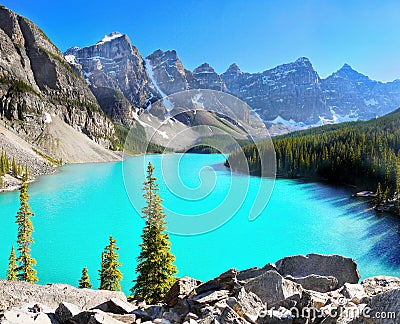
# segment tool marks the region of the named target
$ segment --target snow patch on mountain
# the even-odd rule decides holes
[[[174,107],[173,103],[169,100],[167,95],[160,89],[155,78],[154,74],[153,67],[150,62],[149,59],[145,58],[144,60],[147,72],[148,72],[148,75],[154,87],[162,97],[163,104],[165,108],[169,111],[170,111],[175,108]]]
[[[113,40],[119,38],[123,36],[124,35],[118,32],[114,32],[108,35],[105,35],[102,39],[102,40],[97,43],[96,44],[96,45],[100,45]]]
[[[273,124],[281,124],[287,126],[305,127],[306,127],[306,124],[302,122],[297,122],[292,119],[288,120],[285,119],[278,115],[274,120],[268,121],[266,122]]]

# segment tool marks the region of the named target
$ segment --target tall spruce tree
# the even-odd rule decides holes
[[[170,242],[165,219],[166,215],[163,210],[162,201],[158,193],[159,189],[156,179],[153,175],[154,169],[150,161],[147,168],[147,179],[144,183],[144,197],[146,201],[146,205],[142,211],[145,222],[142,235],[141,251],[139,257],[137,258],[138,264],[136,268],[137,278],[131,291],[136,298],[142,298],[150,303],[161,301],[162,299],[176,280],[174,276],[178,271],[173,263],[176,257],[170,252]]]
[[[381,205],[383,201],[383,194],[381,184],[382,183],[378,182],[377,188],[376,190],[374,202],[376,207]]]
[[[18,271],[19,271],[18,278],[20,280],[25,281],[30,283],[34,283],[38,281],[37,273],[35,269],[33,268],[36,264],[36,260],[31,257],[31,245],[34,241],[33,242],[32,234],[34,230],[31,218],[34,214],[31,211],[29,204],[29,200],[28,187],[27,183],[23,181],[21,186],[20,193],[20,208],[17,214],[16,224],[18,225],[18,231],[17,240],[19,256],[18,256],[17,260],[19,264]]]
[[[92,288],[92,285],[91,285],[87,267],[84,267],[82,271],[82,275],[80,280],[79,281],[79,288]]]
[[[9,259],[9,263],[7,271],[7,280],[14,281],[18,280],[18,267],[15,252],[14,245],[12,245],[12,247]]]
[[[121,291],[120,281],[122,280],[122,272],[118,269],[121,265],[118,260],[119,256],[117,252],[120,249],[116,246],[116,242],[111,235],[109,241],[109,245],[106,246],[102,254],[101,270],[99,271],[100,277],[100,289],[102,290]]]

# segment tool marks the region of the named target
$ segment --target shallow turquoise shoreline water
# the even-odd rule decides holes
[[[186,215],[215,209],[224,199],[233,177],[240,177],[239,181],[249,181],[248,195],[238,212],[226,224],[211,232],[193,236],[171,235],[172,246],[180,276],[188,275],[205,281],[232,267],[243,269],[276,261],[283,256],[315,252],[327,254],[336,253],[357,259],[362,277],[381,274],[400,276],[400,246],[396,219],[390,216],[383,217],[375,214],[363,200],[349,199],[350,191],[321,184],[307,183],[281,179],[277,180],[270,200],[263,212],[255,221],[249,221],[248,216],[259,182],[264,180],[231,174],[223,165],[224,157],[220,155],[195,155],[187,154],[180,162],[178,171],[181,179],[193,191],[200,185],[198,193],[204,196],[200,201],[182,199],[162,182],[161,159],[169,159],[166,168],[178,165],[180,155],[133,157],[124,162],[125,176],[135,206],[143,206],[142,191],[144,160],[153,162],[160,185],[160,192],[166,208]],[[124,278],[122,285],[127,294],[135,276],[136,257],[139,252],[140,237],[143,221],[129,199],[125,189],[121,162],[63,166],[56,175],[43,176],[29,187],[32,211],[37,215],[33,218],[35,229],[32,253],[38,263],[37,267],[40,283],[62,282],[77,285],[83,267],[87,265],[92,284],[97,288],[101,253],[111,233],[117,241]],[[0,250],[0,278],[5,276],[10,249],[16,238],[15,215],[19,207],[18,192],[0,194],[1,245]],[[170,179],[170,188],[181,188],[176,179]]]

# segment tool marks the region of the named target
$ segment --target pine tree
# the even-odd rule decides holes
[[[80,280],[79,281],[79,288],[92,288],[92,285],[91,285],[87,267],[84,267],[82,271],[82,275]]]
[[[103,275],[105,267],[105,252],[102,252],[101,257],[101,263],[100,270],[98,270],[99,276],[100,286],[99,290],[100,289],[105,286],[104,281],[104,275]]]
[[[386,188],[383,195],[383,202],[388,202],[388,201],[390,198],[390,194],[389,187],[386,187]]]
[[[17,177],[18,175],[17,163],[16,162],[13,156],[12,161],[12,175],[13,177]]]
[[[383,195],[382,191],[381,184],[379,181],[378,183],[375,195],[376,195],[375,200],[375,206],[380,206],[383,200]]]
[[[32,267],[36,265],[36,260],[30,256],[31,250],[31,245],[33,242],[32,234],[34,230],[33,225],[30,218],[35,215],[31,211],[29,204],[29,200],[28,187],[27,183],[23,181],[21,186],[20,193],[20,208],[17,214],[17,218],[16,223],[18,226],[18,233],[17,240],[19,256],[18,256],[17,260],[20,266],[18,268],[19,273],[17,279],[31,283],[34,283],[38,281],[37,274],[36,270]]]
[[[15,252],[14,245],[12,245],[12,247],[9,259],[9,265],[7,271],[7,280],[13,281],[17,281],[18,279],[18,267]]]
[[[101,270],[99,271],[100,277],[100,289],[102,290],[121,291],[120,281],[122,280],[122,274],[119,269],[118,269],[121,265],[118,260],[119,255],[116,251],[120,249],[115,245],[116,242],[111,235],[109,241],[109,245],[106,246],[102,254]]]
[[[151,303],[161,301],[175,281],[175,276],[177,270],[174,264],[175,257],[170,250],[170,241],[166,226],[165,215],[162,205],[162,201],[158,194],[159,189],[153,174],[154,169],[149,161],[147,169],[147,179],[144,183],[144,197],[146,201],[146,205],[142,211],[145,222],[145,227],[143,228],[141,250],[138,260],[136,271],[138,275],[136,280],[134,280],[134,286],[131,290],[135,298],[142,298]]]

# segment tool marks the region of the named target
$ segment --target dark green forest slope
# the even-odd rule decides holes
[[[387,194],[392,197],[397,190],[399,174],[400,126],[400,109],[387,115],[370,121],[351,122],[320,127],[288,134],[273,138],[276,154],[277,175],[292,178],[303,177],[311,179],[325,179],[333,182],[351,184],[370,190],[375,191],[379,182],[380,182],[384,192],[387,187]],[[249,145],[243,148],[246,157],[252,174],[260,176],[260,155],[255,145]],[[235,152],[227,159],[230,165],[237,165],[234,160],[239,158],[239,152]],[[261,142],[261,151],[263,146]]]

